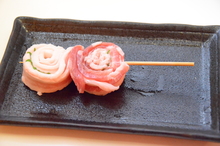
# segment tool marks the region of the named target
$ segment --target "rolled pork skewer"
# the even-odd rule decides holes
[[[59,46],[55,46],[51,44],[36,44],[27,49],[26,53],[23,57],[23,68],[22,79],[23,83],[27,86],[32,90],[37,91],[38,96],[43,94],[41,93],[50,93],[55,92],[59,90],[61,90],[69,84],[72,80],[70,76],[69,71],[67,67],[67,58],[68,54],[70,51],[70,49],[65,50],[65,49]]]
[[[26,52],[23,58],[23,68],[22,81],[31,89],[37,91],[38,95],[42,95],[42,93],[51,93],[56,91],[61,90],[69,84],[73,80],[76,85],[79,92],[82,93],[86,92],[97,95],[105,95],[113,91],[117,90],[123,81],[126,73],[129,69],[129,65],[140,65],[181,66],[194,66],[194,62],[151,62],[129,61],[124,62],[124,53],[121,48],[116,45],[112,43],[102,42],[97,42],[86,48],[85,50],[83,46],[77,45],[79,46],[69,47],[66,51],[64,48],[50,44],[37,44],[30,47]],[[68,67],[66,66],[68,61]]]
[[[72,47],[69,54],[68,65],[68,69],[70,70],[70,74],[79,92],[82,93],[86,92],[97,95],[105,95],[116,90],[118,90],[123,81],[126,74],[129,69],[129,65],[124,61],[124,53],[120,47],[112,43],[104,42],[96,42],[90,46],[85,49],[80,45]]]

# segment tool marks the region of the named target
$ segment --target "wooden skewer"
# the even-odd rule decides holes
[[[194,66],[194,62],[151,62],[137,61],[127,61],[125,62],[129,65],[141,65],[156,66]],[[23,63],[21,60],[19,63]]]
[[[140,61],[127,61],[125,62],[129,65],[141,65],[156,66],[194,66],[194,62],[154,62],[148,61],[150,62]]]

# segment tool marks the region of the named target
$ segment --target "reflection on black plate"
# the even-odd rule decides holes
[[[169,24],[152,24],[120,22],[104,22],[52,19],[40,19],[24,17],[19,17],[15,21],[13,30],[3,59],[0,67],[0,123],[5,124],[70,128],[126,133],[145,134],[186,138],[215,141],[220,141],[219,124],[219,76],[218,72],[220,41],[219,26],[197,26]],[[92,43],[98,41],[113,42],[121,47],[125,53],[125,60],[134,61],[186,61],[195,62],[195,67],[151,66],[132,66],[119,90],[112,93],[104,97],[93,96],[87,93],[83,94],[78,93],[74,84],[72,83],[64,89],[55,93],[49,94],[44,94],[40,97],[21,82],[22,66],[19,62],[27,48],[33,44],[44,43],[51,43],[55,45],[59,45],[65,48],[80,44],[86,47]]]

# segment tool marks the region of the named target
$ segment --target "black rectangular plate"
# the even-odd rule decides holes
[[[219,115],[220,100],[219,95],[219,72],[220,26],[198,26],[174,24],[154,24],[123,22],[81,21],[77,20],[55,19],[42,19],[26,17],[19,17],[15,20],[13,30],[0,66],[0,124],[69,128],[112,132],[167,136],[220,142]],[[125,60],[134,61],[168,61],[195,62],[195,67],[165,66],[132,66],[126,76],[124,81],[119,90],[105,96],[101,97],[88,94],[79,94],[74,84],[72,83],[61,91],[49,94],[44,94],[40,97],[24,85],[21,80],[22,70],[22,65],[20,62],[27,48],[34,44],[43,43],[49,43],[61,46],[65,48],[79,44],[86,47],[97,41],[113,42],[121,47],[125,53]]]

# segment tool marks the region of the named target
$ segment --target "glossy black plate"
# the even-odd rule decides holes
[[[220,112],[219,81],[219,68],[220,30],[220,26],[198,26],[171,24],[153,24],[121,22],[83,21],[76,20],[54,19],[41,19],[25,17],[20,17],[15,20],[14,25],[0,68],[0,124],[69,128],[112,132],[167,136],[212,141],[216,141],[220,142],[219,116]],[[43,43],[50,43],[61,46],[65,48],[80,44],[86,47],[97,41],[103,41],[112,42],[120,46],[126,54],[125,60],[134,61],[178,61],[195,62],[195,67],[165,66],[132,66],[119,90],[103,97],[100,97],[88,94],[79,94],[73,83],[61,91],[49,94],[44,94],[40,97],[21,82],[22,68],[21,60],[27,48],[34,44]]]

